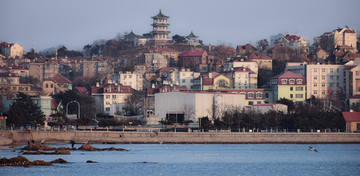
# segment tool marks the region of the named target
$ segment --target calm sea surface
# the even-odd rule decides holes
[[[69,162],[68,164],[55,164],[51,166],[13,167],[0,167],[0,175],[5,176],[18,175],[22,176],[27,175],[35,176],[48,175],[74,175],[78,176],[101,175],[170,175],[274,175],[329,175],[360,176],[360,144],[293,144],[189,144],[144,144],[124,145],[118,144],[98,145],[94,144],[93,147],[104,148],[112,147],[129,149],[132,151],[106,151],[96,152],[72,151],[70,155],[25,155],[30,160],[42,159],[46,161],[51,161],[61,157]],[[20,155],[19,151],[15,152],[2,150],[0,156],[9,158]],[[308,146],[316,148],[319,152],[309,151]],[[99,163],[86,163],[87,160],[97,161]],[[70,143],[65,145],[54,145],[57,147],[63,146],[70,147]]]

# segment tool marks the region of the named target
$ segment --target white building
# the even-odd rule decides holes
[[[219,118],[223,112],[227,110],[231,110],[232,108],[237,107],[243,108],[245,105],[245,95],[241,94],[224,93],[210,92],[167,92],[165,93],[159,93],[155,94],[155,115],[157,115],[159,119],[158,121],[164,121],[172,117],[177,119],[180,121],[187,120],[191,120],[197,122],[199,118],[208,116],[211,121],[214,113]]]
[[[117,105],[120,105],[124,103],[126,98],[131,95],[133,91],[131,87],[129,86],[125,86],[115,83],[116,84],[111,84],[103,85],[95,87],[91,87],[91,95],[94,99],[95,101],[96,111],[98,112],[109,113],[107,114],[113,113],[117,111]]]
[[[344,69],[345,65],[327,65],[313,64],[311,65],[307,65],[306,71],[307,89],[307,98],[310,98],[313,94],[316,98],[321,99],[325,99],[329,93],[333,93],[335,94],[339,91],[344,91],[344,93],[348,84],[349,86],[349,81],[346,79]]]
[[[167,81],[171,84],[182,86],[186,86],[188,90],[189,89],[193,89],[194,81],[194,79],[198,78],[201,75],[199,74],[201,73],[192,71],[188,68],[182,68],[181,70],[177,70],[177,69],[169,73],[171,75],[169,76]]]
[[[301,62],[287,62],[286,65],[286,71],[290,71],[297,74],[300,74],[305,77],[306,71],[306,67],[307,63],[303,62],[305,63]]]
[[[224,69],[225,73],[226,71],[230,71],[233,69],[231,68],[241,67],[248,68],[255,72],[256,73],[258,73],[258,64],[254,61],[242,61],[234,60],[236,61],[232,61],[224,63]]]
[[[256,89],[257,87],[257,77],[258,77],[257,73],[252,70],[248,68],[240,67],[236,67],[238,68],[234,68],[234,70],[230,72],[233,79],[234,87],[236,89]]]
[[[133,72],[125,71],[127,72],[119,72],[117,75],[113,76],[113,79],[115,83],[119,83],[125,86],[132,86],[130,87],[136,90],[140,90],[139,91],[143,90],[143,76],[141,73]]]

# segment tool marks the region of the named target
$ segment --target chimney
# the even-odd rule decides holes
[[[209,78],[212,78],[212,72],[209,73]]]

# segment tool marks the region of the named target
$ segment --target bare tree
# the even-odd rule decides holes
[[[184,120],[188,122],[193,121],[195,118],[195,109],[193,105],[185,105],[184,110],[185,110],[184,117],[185,119]]]

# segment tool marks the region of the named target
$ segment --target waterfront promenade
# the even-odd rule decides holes
[[[303,132],[299,133],[293,132],[272,132],[255,133],[245,132],[145,132],[101,131],[37,131],[33,132],[17,131],[12,131],[2,130],[0,133],[0,145],[10,145],[25,144],[31,140],[40,141],[44,139],[47,143],[69,143],[70,140],[74,140],[78,143],[160,143],[187,143],[191,144],[202,143],[240,143],[238,144],[247,143],[294,143],[298,144],[305,143],[360,143],[360,133],[352,133],[334,132],[330,133],[320,132],[322,133],[314,132]]]

